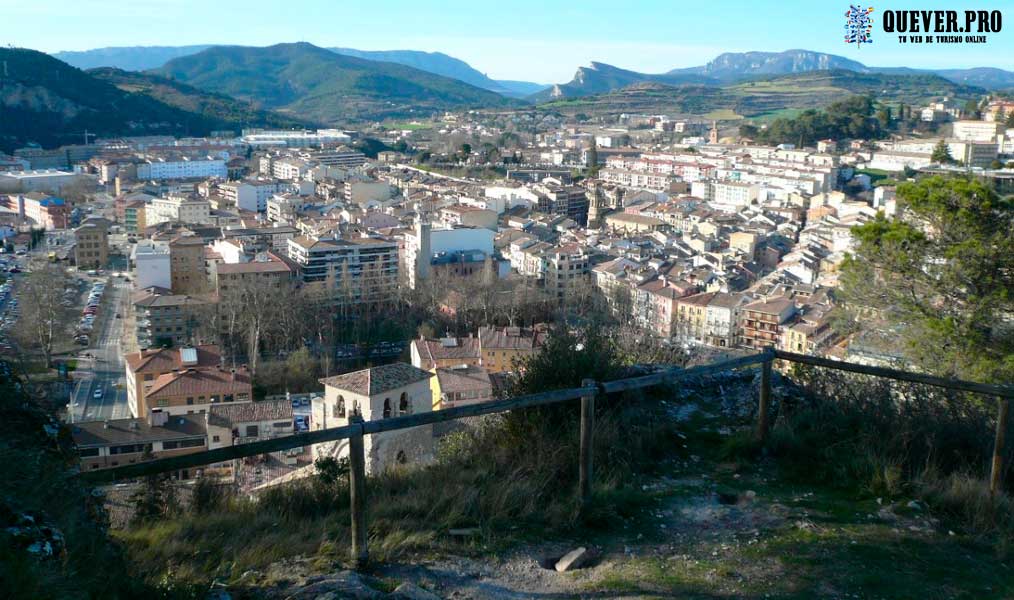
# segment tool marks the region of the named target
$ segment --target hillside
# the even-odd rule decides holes
[[[508,106],[514,102],[495,93],[452,79],[398,64],[373,61],[342,55],[304,42],[263,47],[214,47],[194,55],[175,59],[151,72],[204,89],[251,101],[263,107],[327,123],[337,123],[350,120],[431,113],[443,110],[471,107]]]
[[[84,70],[105,67],[110,67],[130,71],[141,71],[160,67],[171,59],[197,53],[211,47],[211,45],[190,45],[186,46],[153,46],[109,47],[78,51],[66,51],[54,53],[52,56],[73,66]]]
[[[721,110],[730,110],[741,116],[754,117],[788,109],[820,108],[850,95],[867,94],[880,101],[914,104],[938,96],[969,98],[985,93],[981,88],[956,84],[936,75],[892,75],[835,70],[831,71],[816,71],[762,78],[719,86],[697,85],[672,86],[659,83],[642,83],[601,94],[584,97],[562,99],[541,104],[540,107],[568,114],[614,114],[624,112],[661,112],[702,115]]]
[[[604,93],[641,83],[655,83],[671,85],[686,84],[712,84],[718,82],[708,77],[693,73],[671,74],[644,74],[593,61],[589,67],[580,67],[571,82],[552,86],[531,96],[530,99],[537,102],[563,98],[572,98]]]
[[[309,126],[308,122],[273,112],[259,109],[251,103],[235,99],[225,95],[204,91],[189,85],[148,73],[132,72],[111,68],[101,68],[88,71],[91,76],[114,85],[127,93],[142,93],[170,106],[211,119],[244,127],[252,125],[283,128],[295,128]]]
[[[223,96],[215,96],[159,79],[110,70],[103,70],[93,74],[73,67],[41,52],[25,49],[0,48],[0,59],[6,63],[7,77],[0,80],[0,149],[8,151],[32,141],[48,147],[81,142],[84,131],[100,136],[161,134],[170,135],[205,135],[214,130],[235,129],[245,126],[298,126],[296,119],[275,115]]]

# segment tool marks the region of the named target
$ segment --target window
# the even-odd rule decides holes
[[[399,414],[404,415],[411,414],[411,405],[408,399],[406,391],[401,394],[399,405]]]
[[[215,435],[212,437],[212,441],[214,442],[218,442],[220,441],[220,437],[219,435]]]
[[[333,417],[338,418],[344,418],[346,415],[346,406],[344,397],[340,394],[337,401],[333,409]]]
[[[83,448],[78,451],[80,457],[94,457],[99,455],[99,448]]]
[[[258,437],[258,425],[248,425],[246,428],[246,437]]]
[[[407,457],[404,451],[399,451],[396,456],[397,463],[400,464],[406,464],[407,462]]]
[[[391,410],[390,399],[386,398],[384,401],[383,412],[383,418],[391,418]]]
[[[187,405],[193,405],[194,403],[194,398],[192,397],[188,397],[186,400]]]

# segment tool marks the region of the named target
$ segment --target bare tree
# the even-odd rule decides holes
[[[62,305],[64,288],[70,281],[70,276],[63,267],[50,263],[40,263],[17,285],[17,294],[22,312],[15,329],[15,337],[23,347],[40,351],[47,367],[52,366],[52,357],[54,341],[62,334],[66,333],[70,320],[70,311]]]

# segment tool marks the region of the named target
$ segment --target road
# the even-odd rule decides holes
[[[71,401],[71,417],[73,421],[89,421],[126,418],[131,417],[127,400],[122,344],[124,318],[115,318],[116,313],[126,314],[130,284],[118,278],[109,277],[100,311],[104,312],[101,330],[97,336],[93,335],[92,342],[86,352],[92,355],[92,359],[79,359],[78,372],[85,374],[75,386]],[[93,397],[97,389],[102,391],[101,398]]]

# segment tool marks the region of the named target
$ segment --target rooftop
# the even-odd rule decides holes
[[[404,363],[392,363],[319,380],[326,386],[366,396],[371,396],[429,379],[433,374]]]

